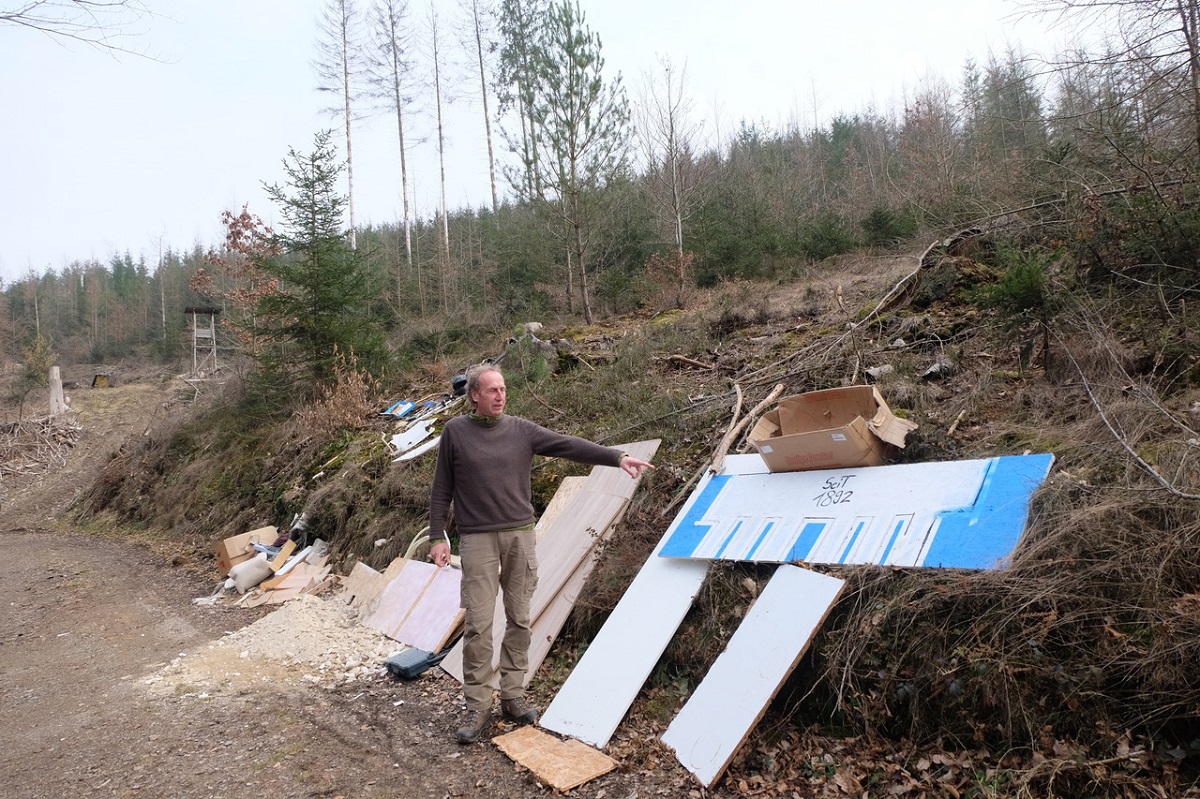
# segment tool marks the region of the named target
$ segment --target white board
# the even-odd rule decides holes
[[[392,449],[392,454],[399,455],[404,453],[421,443],[433,433],[434,420],[413,423],[404,431],[393,435],[389,442]]]
[[[675,751],[680,763],[710,788],[719,778],[805,651],[844,587],[844,581],[794,566],[780,566],[734,633],[726,647],[661,738]]]
[[[708,561],[661,558],[657,553],[681,519],[685,517],[712,477],[706,475],[684,505],[653,554],[649,558],[541,718],[542,727],[576,738],[597,747],[605,746],[668,644],[699,591],[708,572]],[[767,471],[760,455],[730,455],[724,460],[722,474],[750,474]]]
[[[753,475],[720,475],[710,482],[662,547],[662,556],[775,563],[864,564],[982,569],[1003,567],[1026,525],[1030,498],[1047,476],[1054,456],[1042,454],[961,461]]]
[[[392,461],[394,462],[407,461],[415,458],[433,449],[439,444],[441,435],[439,435],[404,453]]]

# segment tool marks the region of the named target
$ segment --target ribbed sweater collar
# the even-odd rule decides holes
[[[504,417],[503,413],[498,416],[482,416],[472,411],[468,416],[470,420],[485,427],[493,427],[499,424]]]

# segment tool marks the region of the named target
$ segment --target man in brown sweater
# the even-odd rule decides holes
[[[493,620],[498,590],[503,587],[506,626],[499,659],[501,711],[505,718],[525,723],[536,722],[537,712],[524,697],[524,685],[530,640],[530,603],[537,581],[534,525],[536,520],[531,498],[531,471],[534,455],[560,457],[586,464],[619,467],[635,478],[651,467],[650,463],[577,437],[558,434],[523,418],[505,415],[506,387],[500,369],[486,364],[468,371],[467,394],[475,412],[449,420],[443,427],[430,501],[431,558],[439,567],[450,563],[450,547],[444,525],[452,502],[455,510],[463,574],[461,600],[466,611],[463,656],[464,693],[469,716],[457,733],[459,743],[475,743],[492,722],[493,694],[487,682],[493,660]]]

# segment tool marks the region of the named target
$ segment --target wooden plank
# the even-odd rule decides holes
[[[661,738],[675,751],[678,759],[707,788],[716,783],[803,654],[844,588],[844,581],[795,566],[784,565],[779,567],[734,633],[726,647]]]
[[[545,659],[558,635],[570,614],[587,579],[595,565],[595,558],[589,555],[583,559],[561,588],[555,598],[532,623],[529,662],[526,685]],[[615,527],[610,526],[600,538],[601,541],[609,539]]]
[[[539,520],[535,529],[539,538],[551,527],[582,487],[588,480],[588,476],[565,476]]]
[[[438,568],[432,564],[409,560],[397,576],[391,580],[381,594],[375,611],[363,619],[364,624],[393,638],[407,619]]]
[[[279,551],[270,562],[272,572],[278,573],[281,570],[296,547],[296,540],[289,539],[280,547]]]
[[[708,561],[658,557],[658,552],[708,487],[714,475],[706,474],[685,503],[661,540],[542,717],[541,726],[574,737],[598,747],[606,745],[697,595],[708,572]],[[765,473],[767,469],[761,458],[755,454],[728,456],[723,463],[722,474],[746,474]]]
[[[435,653],[441,649],[461,619],[460,595],[461,587],[461,572],[449,567],[435,568],[435,572],[410,613],[392,637],[404,644]]]
[[[866,564],[918,567],[986,569],[1003,567],[1025,528],[1030,498],[1049,472],[1054,456],[1045,454],[947,462],[939,462],[803,472],[721,476],[720,485],[712,484],[686,520],[675,528],[661,552],[663,556],[775,563]]]
[[[492,739],[494,744],[513,760],[528,769],[542,782],[560,792],[566,792],[608,772],[617,767],[615,761],[602,753],[576,740],[560,740],[529,725]]]
[[[365,612],[370,612],[379,595],[387,585],[387,581],[381,573],[359,561],[355,563],[349,575],[342,579],[342,584],[344,589],[341,595],[351,606],[356,607]]]
[[[612,526],[623,512],[639,481],[615,467],[594,467],[583,485],[546,534],[538,539],[537,552],[539,567],[538,586],[531,601],[531,619],[535,621],[555,599],[564,584],[575,572],[584,556],[591,556],[598,537]],[[493,670],[489,683],[498,688],[499,653],[506,624],[501,593],[497,601],[493,625]],[[461,640],[450,651],[440,665],[442,669],[459,681],[463,681]],[[656,439],[617,446],[628,454],[651,461],[661,441]],[[560,621],[551,634],[548,629],[534,631],[534,635],[550,635],[546,650],[561,627]],[[536,670],[532,664],[525,678],[527,685]]]

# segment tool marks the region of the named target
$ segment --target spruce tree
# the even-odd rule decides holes
[[[278,289],[259,298],[254,331],[268,343],[263,362],[274,373],[288,378],[289,384],[307,375],[315,385],[328,384],[334,377],[337,356],[353,356],[362,368],[375,371],[385,364],[381,321],[372,314],[371,303],[380,291],[362,253],[350,246],[343,228],[343,211],[347,200],[336,189],[342,168],[330,139],[330,130],[316,134],[313,153],[302,155],[291,149],[284,163],[288,185],[264,185],[283,220],[281,227],[269,235],[270,254],[260,266],[279,282]]]

